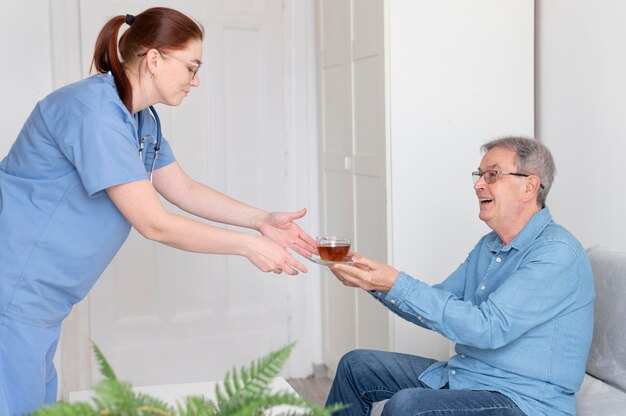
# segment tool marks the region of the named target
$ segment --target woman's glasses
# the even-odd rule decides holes
[[[180,58],[176,56],[160,50],[158,50],[161,55],[166,57],[170,57],[188,66],[187,67],[187,68],[191,75],[191,79],[192,81],[195,77],[202,63],[200,62],[197,63],[193,62],[189,62]]]
[[[172,58],[186,65],[188,70],[191,75],[191,80],[194,79],[199,69],[203,62],[198,61],[194,62],[189,62],[169,53],[162,50],[157,49],[160,55]],[[148,51],[136,55],[137,57],[141,57],[146,55]]]

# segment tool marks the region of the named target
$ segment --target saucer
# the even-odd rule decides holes
[[[355,262],[349,261],[343,261],[345,262],[339,261],[328,261],[322,260],[319,256],[313,255],[312,256],[308,258],[311,262],[321,265],[326,266],[328,266],[336,264],[340,264],[353,265],[354,263]]]

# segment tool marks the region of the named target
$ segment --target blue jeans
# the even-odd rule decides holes
[[[501,393],[493,391],[438,389],[432,389],[420,382],[418,378],[423,371],[437,361],[407,354],[368,350],[354,350],[344,355],[339,363],[326,405],[342,403],[350,406],[336,415],[341,416],[352,415],[365,416],[369,414],[373,402],[389,399],[384,408],[383,416],[414,416],[419,415],[440,416],[526,416],[511,399]]]

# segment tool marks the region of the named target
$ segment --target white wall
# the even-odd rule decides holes
[[[389,72],[391,120],[390,154],[392,246],[391,265],[430,284],[441,282],[464,260],[479,238],[489,230],[478,218],[478,206],[472,185],[471,174],[478,166],[481,158],[480,145],[493,138],[510,134],[533,136],[534,130],[534,22],[534,3],[530,0],[501,1],[497,0],[475,0],[470,3],[457,0],[433,1],[393,0],[389,7]],[[444,359],[448,353],[448,343],[441,337],[394,316],[394,350]]]
[[[390,4],[390,35],[391,135],[393,264],[431,283],[437,282],[455,267],[486,227],[478,226],[474,196],[469,183],[458,182],[458,177],[474,169],[479,159],[476,147],[489,137],[510,133],[534,135],[551,147],[559,172],[547,202],[555,220],[569,228],[585,246],[600,244],[625,250],[626,174],[623,170],[626,156],[626,13],[626,2],[618,0],[538,0],[534,10],[532,1],[508,2],[472,1],[470,7],[466,1],[416,2],[393,0]],[[440,338],[395,318],[395,350],[445,356],[445,344]],[[535,80],[531,75],[529,53],[535,56]],[[532,115],[527,111],[534,106],[535,127],[532,131]],[[444,171],[435,176],[432,170],[440,166]],[[484,53],[491,47],[495,53]]]
[[[0,89],[1,93],[0,106],[0,160],[7,153],[27,117],[32,110],[36,102],[53,89],[49,12],[48,1],[37,1],[19,2],[19,8],[12,1],[1,1],[0,6],[0,16],[4,16],[0,29],[0,44],[3,57],[3,64],[0,68]]]
[[[537,107],[537,135],[553,150],[558,172],[548,202],[556,221],[566,226],[587,246],[598,244],[626,250],[626,171],[626,54],[626,2],[619,0],[545,0],[538,2]]]

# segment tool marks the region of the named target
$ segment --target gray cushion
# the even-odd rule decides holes
[[[385,405],[388,400],[387,398],[386,400],[375,402],[372,404],[372,408],[369,416],[381,416]]]
[[[595,246],[587,250],[594,274],[596,296],[593,340],[586,368],[587,373],[597,378],[621,389],[626,391],[626,326],[623,322],[626,318],[626,268],[626,253],[611,249]]]
[[[577,394],[577,416],[624,416],[626,408],[626,393],[612,387],[607,384],[586,374],[580,390]]]

